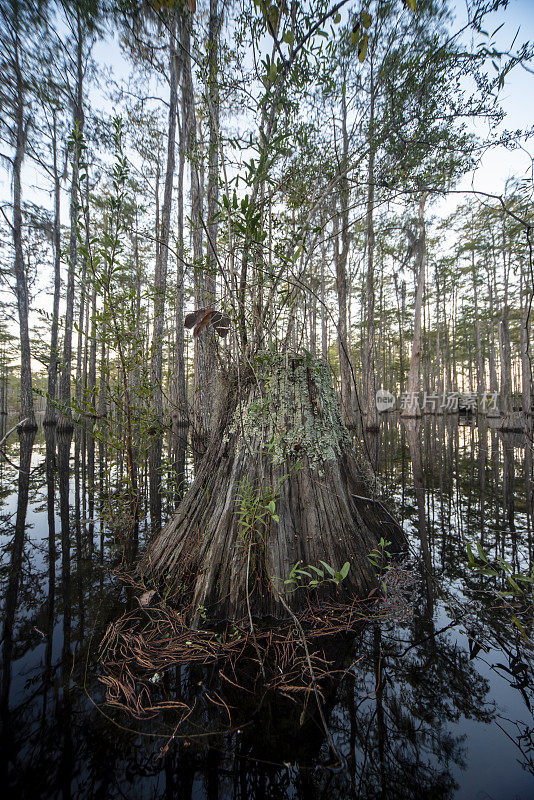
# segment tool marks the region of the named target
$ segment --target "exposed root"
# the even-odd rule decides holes
[[[365,599],[348,603],[329,600],[314,604],[310,598],[306,608],[290,620],[275,626],[257,622],[251,632],[249,617],[210,628],[208,620],[201,629],[189,627],[190,609],[175,607],[152,594],[149,605],[138,605],[109,626],[100,646],[101,674],[98,679],[106,686],[106,702],[139,718],[148,718],[170,709],[182,711],[178,728],[192,711],[192,706],[167,694],[165,674],[171,667],[198,665],[216,665],[223,685],[248,693],[275,691],[294,701],[315,695],[319,703],[321,696],[321,683],[343,673],[326,654],[330,642],[354,637],[366,622],[403,621],[412,613],[408,591],[414,582],[413,573],[397,565],[385,575],[386,597],[374,593]],[[232,706],[219,694],[206,690],[203,695],[207,701],[223,708],[232,725]],[[144,587],[135,586],[132,577],[121,576],[141,592]]]

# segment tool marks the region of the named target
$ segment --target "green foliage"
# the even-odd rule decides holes
[[[392,542],[390,542],[381,537],[378,543],[378,546],[372,550],[367,555],[368,561],[374,566],[378,573],[380,583],[385,594],[387,594],[387,586],[383,578],[384,574],[390,570],[392,566],[391,559],[391,554],[388,549]]]
[[[265,534],[272,522],[279,523],[279,516],[275,513],[276,509],[277,492],[271,485],[259,485],[246,475],[241,481],[238,488],[236,503],[237,507],[236,514],[238,521],[240,539],[244,547],[258,546],[263,547]]]
[[[534,606],[534,594],[531,589],[534,582],[534,566],[529,573],[515,571],[513,566],[500,556],[496,556],[494,560],[490,560],[480,543],[476,542],[477,553],[476,557],[469,543],[466,544],[467,560],[469,568],[476,574],[495,579],[495,582],[505,586],[505,590],[491,587],[491,591],[499,598],[507,598],[521,601],[530,600]],[[516,613],[511,613],[513,623],[519,630],[526,641],[528,637],[525,628],[518,618]]]
[[[350,562],[346,561],[339,570],[335,570],[332,566],[322,560],[319,562],[323,568],[318,567],[310,564],[303,567],[301,566],[303,562],[300,559],[292,568],[287,579],[284,580],[284,584],[289,587],[294,586],[293,591],[299,588],[316,589],[322,585],[330,583],[337,585],[341,584],[348,574],[350,570]]]

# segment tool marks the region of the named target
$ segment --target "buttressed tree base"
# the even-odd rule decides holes
[[[327,594],[343,597],[365,596],[376,584],[376,574],[367,557],[382,537],[391,543],[390,551],[401,551],[405,539],[398,524],[377,497],[372,471],[363,458],[355,453],[352,441],[343,423],[327,366],[306,355],[261,353],[251,363],[221,378],[216,418],[211,440],[193,483],[175,515],[157,535],[140,565],[145,580],[164,581],[173,594],[191,606],[193,625],[204,613],[211,619],[241,618],[248,612],[257,617],[286,615],[283,602],[295,610]],[[289,582],[297,565],[311,575]],[[328,567],[338,575],[337,582]]]

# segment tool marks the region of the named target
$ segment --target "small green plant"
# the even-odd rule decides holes
[[[338,586],[347,576],[350,569],[350,562],[346,561],[338,572],[332,566],[321,560],[319,563],[325,568],[322,569],[311,564],[301,567],[303,563],[300,559],[292,568],[288,577],[283,583],[288,586],[294,586],[293,592],[298,588],[316,588],[325,583],[334,583]],[[308,581],[304,581],[307,577]]]
[[[270,486],[260,487],[246,475],[240,483],[237,494],[237,515],[239,523],[239,536],[244,546],[255,544],[263,545],[264,535],[271,521],[279,523],[279,518],[276,512],[277,491]]]
[[[378,546],[368,553],[367,556],[368,561],[376,568],[379,574],[379,580],[385,594],[387,594],[387,585],[384,579],[384,575],[392,568],[391,558],[391,554],[388,549],[391,545],[391,542],[381,537],[378,543]]]
[[[469,568],[478,574],[484,575],[488,577],[499,578],[506,583],[507,589],[501,590],[494,589],[495,595],[501,598],[513,598],[527,600],[529,593],[529,587],[534,584],[534,566],[529,574],[521,572],[515,572],[513,566],[505,561],[502,557],[498,556],[491,562],[481,545],[477,541],[477,556],[475,556],[469,542],[466,546]],[[526,641],[528,637],[524,626],[520,621],[515,613],[512,613],[512,621],[519,630]],[[530,592],[533,605],[534,605],[534,593]]]

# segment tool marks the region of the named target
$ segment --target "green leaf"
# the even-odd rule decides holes
[[[475,561],[473,553],[471,547],[469,543],[467,543],[466,547],[467,551],[469,564],[473,566],[475,563]]]
[[[325,562],[321,560],[320,559],[320,563],[324,566],[326,571],[333,577],[336,575],[335,570],[329,565]]]
[[[273,3],[267,11],[266,21],[268,22],[268,27],[270,31],[274,35],[276,35],[280,18],[280,11],[277,5]]]
[[[291,46],[293,44],[294,38],[293,33],[290,31],[286,31],[281,40]]]
[[[296,574],[297,572],[300,576],[301,575],[305,576],[311,579],[312,577],[311,573],[308,572],[304,570],[296,570]]]
[[[358,58],[361,64],[364,61],[367,53],[368,41],[368,37],[367,33],[362,35],[360,43],[358,47]]]
[[[513,579],[511,576],[507,576],[507,580],[510,586],[519,593],[524,595],[524,592],[519,586]]]
[[[512,614],[512,619],[514,623],[520,631],[526,641],[528,637],[525,630],[522,624],[516,616]]]
[[[370,26],[372,21],[372,17],[368,12],[362,11],[360,15],[361,22],[364,28],[368,29]]]
[[[275,507],[275,503],[273,500],[268,503],[268,508],[272,516],[273,513],[274,514],[276,506]]]
[[[313,565],[308,565],[308,568],[313,570],[316,574],[318,574],[320,578],[324,578],[324,572],[325,571],[321,570]]]
[[[488,563],[488,559],[481,546],[477,541],[477,550],[480,558],[487,563]]]
[[[346,561],[343,565],[340,571],[341,580],[345,579],[349,571],[350,567],[350,562]]]
[[[334,24],[339,24],[341,21],[341,14],[339,13],[337,13],[333,20]]]

